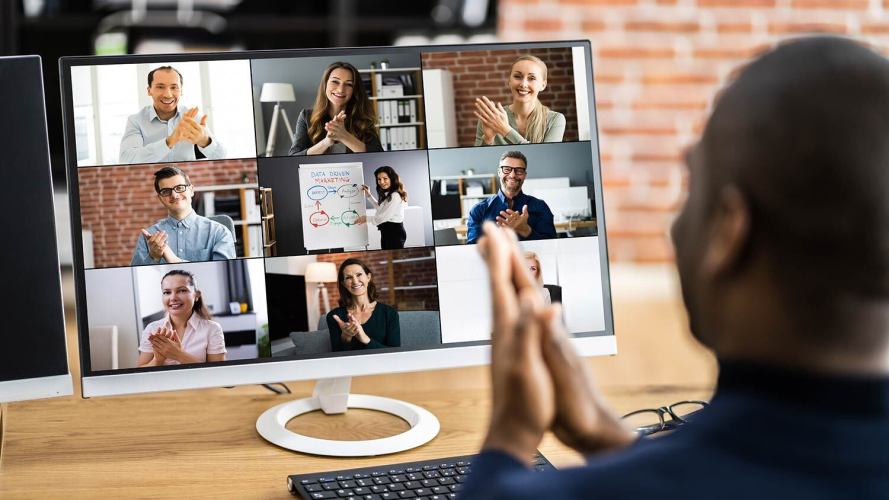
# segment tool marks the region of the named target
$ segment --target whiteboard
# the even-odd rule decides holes
[[[304,244],[307,251],[323,249],[349,247],[362,247],[368,245],[368,233],[364,226],[355,224],[356,218],[365,215],[365,198],[361,188],[364,183],[362,162],[348,163],[306,164],[299,165],[299,174]]]

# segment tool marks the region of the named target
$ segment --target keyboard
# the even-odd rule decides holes
[[[471,471],[471,466],[474,456],[463,456],[441,459],[385,465],[328,472],[294,475],[288,476],[287,482],[288,490],[295,496],[309,500],[335,499],[356,500],[391,500],[404,498],[434,500],[455,499]],[[533,466],[536,472],[555,468],[539,451],[535,456]]]

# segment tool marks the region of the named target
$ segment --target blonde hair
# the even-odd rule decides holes
[[[526,128],[525,139],[532,143],[543,143],[546,131],[546,121],[549,110],[540,100],[538,95],[536,104],[529,116]],[[539,65],[542,69],[542,79],[546,82],[548,71],[547,67],[543,60],[533,55],[527,54],[519,57],[512,63],[510,74],[512,73],[512,69],[518,62],[525,61],[530,61]]]
[[[531,251],[525,251],[524,256],[526,260],[532,260],[536,262],[537,272],[535,278],[539,285],[543,286],[542,270],[539,257],[535,252]]]

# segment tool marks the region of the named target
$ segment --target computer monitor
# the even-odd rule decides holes
[[[495,219],[501,206],[516,229],[544,293],[560,289],[565,321],[583,355],[615,355],[589,41],[334,49],[62,58],[60,64],[71,209],[74,221],[74,255],[84,397],[318,378],[315,396],[303,405],[287,405],[259,419],[259,432],[275,443],[309,452],[358,455],[392,452],[432,438],[439,429],[433,416],[420,409],[369,396],[348,395],[348,377],[488,364],[491,322],[487,272],[475,246],[482,219]],[[400,439],[348,446],[295,438],[282,425],[292,416],[315,408],[343,412],[346,404],[396,412],[416,426]],[[306,318],[306,330],[280,335],[280,306],[299,309],[291,318]],[[563,216],[550,209],[580,193],[591,209]],[[547,199],[521,193],[525,180],[547,186]],[[281,285],[281,274],[305,278],[290,295]],[[458,201],[440,214],[442,187]],[[475,99],[483,97],[485,119],[480,123]]]
[[[0,207],[7,216],[7,229],[9,236],[1,246],[3,274],[8,284],[3,305],[8,312],[0,339],[0,403],[67,395],[72,394],[72,381],[68,370],[62,289],[56,241],[52,182],[45,113],[41,59],[37,56],[0,57],[0,92],[8,97],[3,108],[12,121],[0,136],[0,147],[4,152],[4,158],[0,164]]]

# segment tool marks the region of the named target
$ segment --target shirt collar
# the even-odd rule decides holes
[[[889,376],[866,376],[827,374],[749,362],[721,360],[717,393],[740,392],[761,395],[806,408],[817,408],[819,412],[828,412],[844,415],[864,415],[889,416]]]
[[[504,205],[508,205],[508,201],[509,199],[501,189],[500,189],[497,196]],[[520,203],[523,201],[525,194],[520,190],[518,194],[513,198],[514,203]]]
[[[178,227],[178,226],[182,226],[189,229],[194,225],[198,216],[194,210],[192,210],[189,215],[180,221],[171,216],[168,215],[168,219],[171,225]]]
[[[149,122],[156,120],[163,122],[159,117],[153,104],[153,103],[148,106]],[[181,112],[181,108],[177,106],[176,114],[168,120],[166,122],[173,120],[179,116]]]

